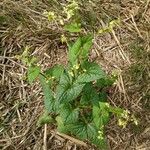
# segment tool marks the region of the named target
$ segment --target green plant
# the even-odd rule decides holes
[[[78,38],[74,44],[68,44],[69,48],[68,56],[69,62],[65,69],[62,65],[57,65],[52,68],[48,69],[43,72],[39,71],[40,68],[35,65],[30,65],[28,72],[28,79],[31,84],[38,76],[43,90],[44,96],[44,100],[46,112],[40,119],[39,124],[47,123],[52,122],[57,126],[58,131],[64,133],[73,135],[82,140],[87,140],[101,148],[105,149],[107,148],[104,127],[108,123],[111,113],[117,115],[119,119],[119,125],[125,127],[129,118],[129,112],[124,110],[120,108],[110,106],[106,101],[107,99],[107,95],[104,88],[112,85],[115,79],[114,77],[108,77],[98,64],[88,61],[88,54],[92,44],[93,37],[89,35],[87,36]]]

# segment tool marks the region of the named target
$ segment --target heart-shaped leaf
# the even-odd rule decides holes
[[[32,81],[36,81],[34,80],[39,76],[40,72],[40,67],[38,66],[31,66],[28,68],[27,77],[28,75],[28,80],[30,84],[34,82]]]
[[[61,76],[59,85],[56,87],[56,91],[57,95],[56,96],[56,100],[60,102],[61,103],[65,101],[65,102],[69,102],[73,100],[78,97],[82,90],[84,86],[84,84],[80,84],[76,82],[73,82],[70,77],[69,74],[65,73]]]
[[[109,120],[109,113],[107,104],[109,103],[103,102],[99,102],[99,107],[98,105],[94,105],[93,108],[93,121],[95,124],[97,128],[101,128],[107,124]]]
[[[86,61],[82,66],[82,67],[84,71],[84,73],[82,73],[82,74],[78,76],[77,81],[78,83],[82,83],[94,81],[99,79],[107,77],[106,76],[106,75],[102,69],[101,69],[99,65],[95,63],[91,63]]]
[[[79,108],[73,109],[75,108],[70,107],[72,106],[68,104],[63,104],[65,105],[61,106],[59,113],[61,117],[63,120],[64,124],[67,124],[65,125],[77,122],[79,117]]]
[[[50,86],[48,82],[47,84],[46,78],[44,76],[40,75],[39,78],[40,76],[40,83],[42,87],[44,96],[44,103],[45,107],[48,112],[54,112],[55,110],[55,102],[52,91],[50,88]]]
[[[93,143],[94,144],[99,148],[104,149],[106,149],[107,145],[106,147],[106,141],[104,137],[101,137],[101,139],[98,139],[99,134],[98,130],[99,131],[94,124],[95,123],[90,122],[92,123],[88,123],[80,122],[81,123],[69,125],[68,128],[71,132],[72,134],[77,136],[78,138],[82,140],[86,140],[86,139]]]
[[[99,94],[98,96],[97,92],[93,87],[92,83],[88,83],[84,86],[82,94],[80,101],[81,105],[90,105],[93,104],[91,105],[95,104],[99,104]]]
[[[62,74],[64,70],[63,66],[61,65],[55,65],[55,66],[51,68],[46,70],[44,73],[46,76],[50,78],[53,77],[58,80]]]
[[[77,32],[81,32],[81,24],[79,23],[70,23],[72,24],[68,24],[64,26],[64,29],[67,31],[76,33]]]
[[[89,52],[90,49],[92,45],[92,41],[93,37],[90,35],[88,35],[84,37],[79,37],[76,41],[72,46],[69,46],[69,61],[70,61],[72,65],[76,65],[79,60],[82,61],[80,60],[84,61],[82,60],[87,60]]]

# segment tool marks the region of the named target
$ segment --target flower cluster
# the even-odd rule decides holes
[[[130,113],[128,110],[124,110],[123,113],[122,112],[118,120],[118,125],[123,127],[124,129],[129,121],[130,121],[134,123],[136,125],[138,125],[138,121],[137,120],[133,114],[131,116]]]
[[[102,130],[99,130],[98,133],[98,137],[97,138],[101,140],[105,139],[104,138],[104,134]]]
[[[75,15],[76,10],[80,9],[79,8],[78,3],[74,0],[69,0],[70,4],[66,5],[64,8],[64,12],[67,16],[67,20],[68,20],[73,16]]]

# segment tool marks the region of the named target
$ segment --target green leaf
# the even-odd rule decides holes
[[[81,32],[81,24],[77,23],[70,23],[72,24],[68,24],[64,26],[64,28],[66,31],[73,32]]]
[[[73,135],[77,135],[75,136],[79,138],[82,140],[88,139],[87,126],[85,123],[81,122],[79,123],[73,124],[69,126],[70,130]]]
[[[98,103],[99,101],[99,97],[96,90],[94,89],[92,83],[87,83],[84,87],[83,89],[82,96],[80,101],[81,105],[87,105],[96,104],[100,104]]]
[[[95,105],[93,107],[93,121],[98,129],[99,128],[100,128],[104,126],[108,123],[109,119],[109,113],[107,104],[109,103],[99,102],[99,106]]]
[[[65,73],[61,76],[59,85],[56,88],[56,100],[60,102],[61,103],[65,101],[65,102],[69,102],[77,98],[81,92],[84,86],[84,84],[80,84],[75,82],[72,83],[72,79],[70,78],[69,74]]]
[[[65,104],[61,107],[60,111],[60,115],[63,120],[64,124],[69,124],[77,122],[79,115],[79,108],[73,109],[69,104]]]
[[[86,140],[86,139],[88,140],[99,147],[100,148],[105,149],[106,145],[105,139],[98,139],[98,130],[94,124],[95,123],[87,123],[79,122],[81,123],[73,124],[69,126],[68,127],[73,135],[74,135],[78,136],[76,137],[82,140]]]
[[[72,64],[73,65],[77,64],[77,60],[80,50],[80,49],[82,45],[82,41],[80,36],[73,45],[69,47],[69,51],[68,56],[69,56],[69,60]]]
[[[76,41],[72,46],[69,46],[69,61],[73,64],[71,65],[76,65],[80,58],[81,61],[82,60],[87,60],[89,52],[89,48],[90,49],[92,45],[92,41],[93,37],[90,35],[83,37],[79,37]]]
[[[101,91],[99,94],[99,101],[102,102],[106,102],[107,100],[107,93],[105,91]]]
[[[107,77],[106,78],[102,78],[98,80],[97,79],[96,85],[101,88],[107,87],[113,85],[113,83],[114,83],[116,79],[115,78]]]
[[[42,114],[39,118],[39,119],[37,123],[38,128],[39,127],[45,124],[52,123],[54,121],[52,117],[47,113],[49,112],[44,112],[44,114]]]
[[[40,76],[40,83],[42,87],[44,95],[44,103],[45,107],[48,112],[54,112],[55,110],[55,102],[52,91],[50,88],[49,83],[47,83],[46,78],[44,76],[40,75],[39,78]]]
[[[94,105],[93,108],[92,112],[93,110],[93,121],[98,129],[99,128],[100,128],[101,121],[100,116],[101,111],[100,111],[99,107]]]
[[[95,63],[91,63],[86,61],[83,65],[82,67],[84,71],[84,73],[82,73],[82,74],[78,76],[77,81],[79,83],[89,82],[93,81],[106,77],[106,75],[102,69],[101,69],[99,65]]]
[[[69,133],[68,129],[64,124],[63,119],[59,116],[56,117],[57,125],[57,130],[60,132],[65,133]]]
[[[56,65],[52,68],[48,69],[43,73],[49,78],[53,77],[58,80],[62,74],[64,70],[63,66],[61,65]]]
[[[27,73],[29,83],[31,84],[34,80],[35,82],[35,79],[39,76],[40,72],[40,67],[38,66],[30,66]]]
[[[124,111],[124,109],[117,107],[109,106],[109,109],[108,107],[109,112],[114,113],[116,115],[120,116]]]
[[[89,51],[92,45],[92,42],[93,36],[89,35],[88,36],[82,37],[82,46],[81,50],[80,57],[86,59],[88,58]]]
[[[98,139],[98,136],[96,137],[90,141],[97,146],[100,150],[108,150],[107,142],[106,137],[103,137],[103,139]]]

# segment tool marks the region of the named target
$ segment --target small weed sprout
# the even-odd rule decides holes
[[[28,79],[31,84],[38,78],[39,78],[43,91],[44,95],[45,113],[39,118],[38,125],[45,123],[52,123],[56,125],[58,131],[61,132],[73,135],[82,140],[87,139],[98,147],[103,149],[107,149],[106,139],[105,134],[105,126],[108,122],[112,113],[118,117],[118,124],[124,128],[130,120],[138,124],[134,116],[130,117],[130,112],[116,107],[112,107],[107,101],[107,96],[101,96],[101,93],[105,93],[105,87],[111,86],[115,81],[113,77],[108,77],[98,64],[93,62],[88,61],[88,57],[89,51],[92,45],[93,37],[92,35],[88,35],[83,37],[79,37],[71,46],[68,42],[69,49],[68,56],[69,60],[67,65],[65,68],[61,65],[57,65],[44,71],[41,71],[40,67],[35,65],[34,61],[28,62],[33,59],[27,59],[26,48],[22,57],[26,58],[25,60],[29,66],[28,73]]]
[[[88,140],[99,148],[103,149],[107,149],[107,143],[105,135],[105,126],[108,122],[112,114],[116,115],[118,119],[118,125],[125,128],[128,122],[131,121],[137,125],[138,124],[136,119],[129,111],[116,107],[111,106],[107,101],[107,94],[105,89],[113,84],[114,84],[119,73],[114,73],[111,78],[106,74],[98,64],[94,62],[90,62],[88,58],[89,52],[93,42],[93,35],[88,35],[79,37],[74,43],[70,43],[64,33],[60,38],[61,42],[67,44],[69,49],[68,54],[68,63],[65,67],[61,65],[57,65],[42,72],[39,65],[38,67],[34,58],[28,58],[28,49],[25,50],[22,56],[24,62],[29,66],[27,76],[28,74],[28,80],[31,84],[38,78],[42,87],[44,98],[45,112],[40,118],[38,122],[38,126],[39,126],[45,123],[52,123],[56,125],[58,131],[64,133],[72,135],[82,140]],[[82,31],[80,23],[76,22],[73,18],[79,8],[78,3],[74,0],[69,0],[64,8],[63,12],[67,18],[64,18],[54,12],[49,11],[45,11],[44,14],[48,19],[50,21],[56,21],[63,25],[64,29],[65,30],[72,33],[77,33]],[[112,31],[114,27],[120,23],[120,19],[111,21],[107,27],[98,31],[98,34]]]

